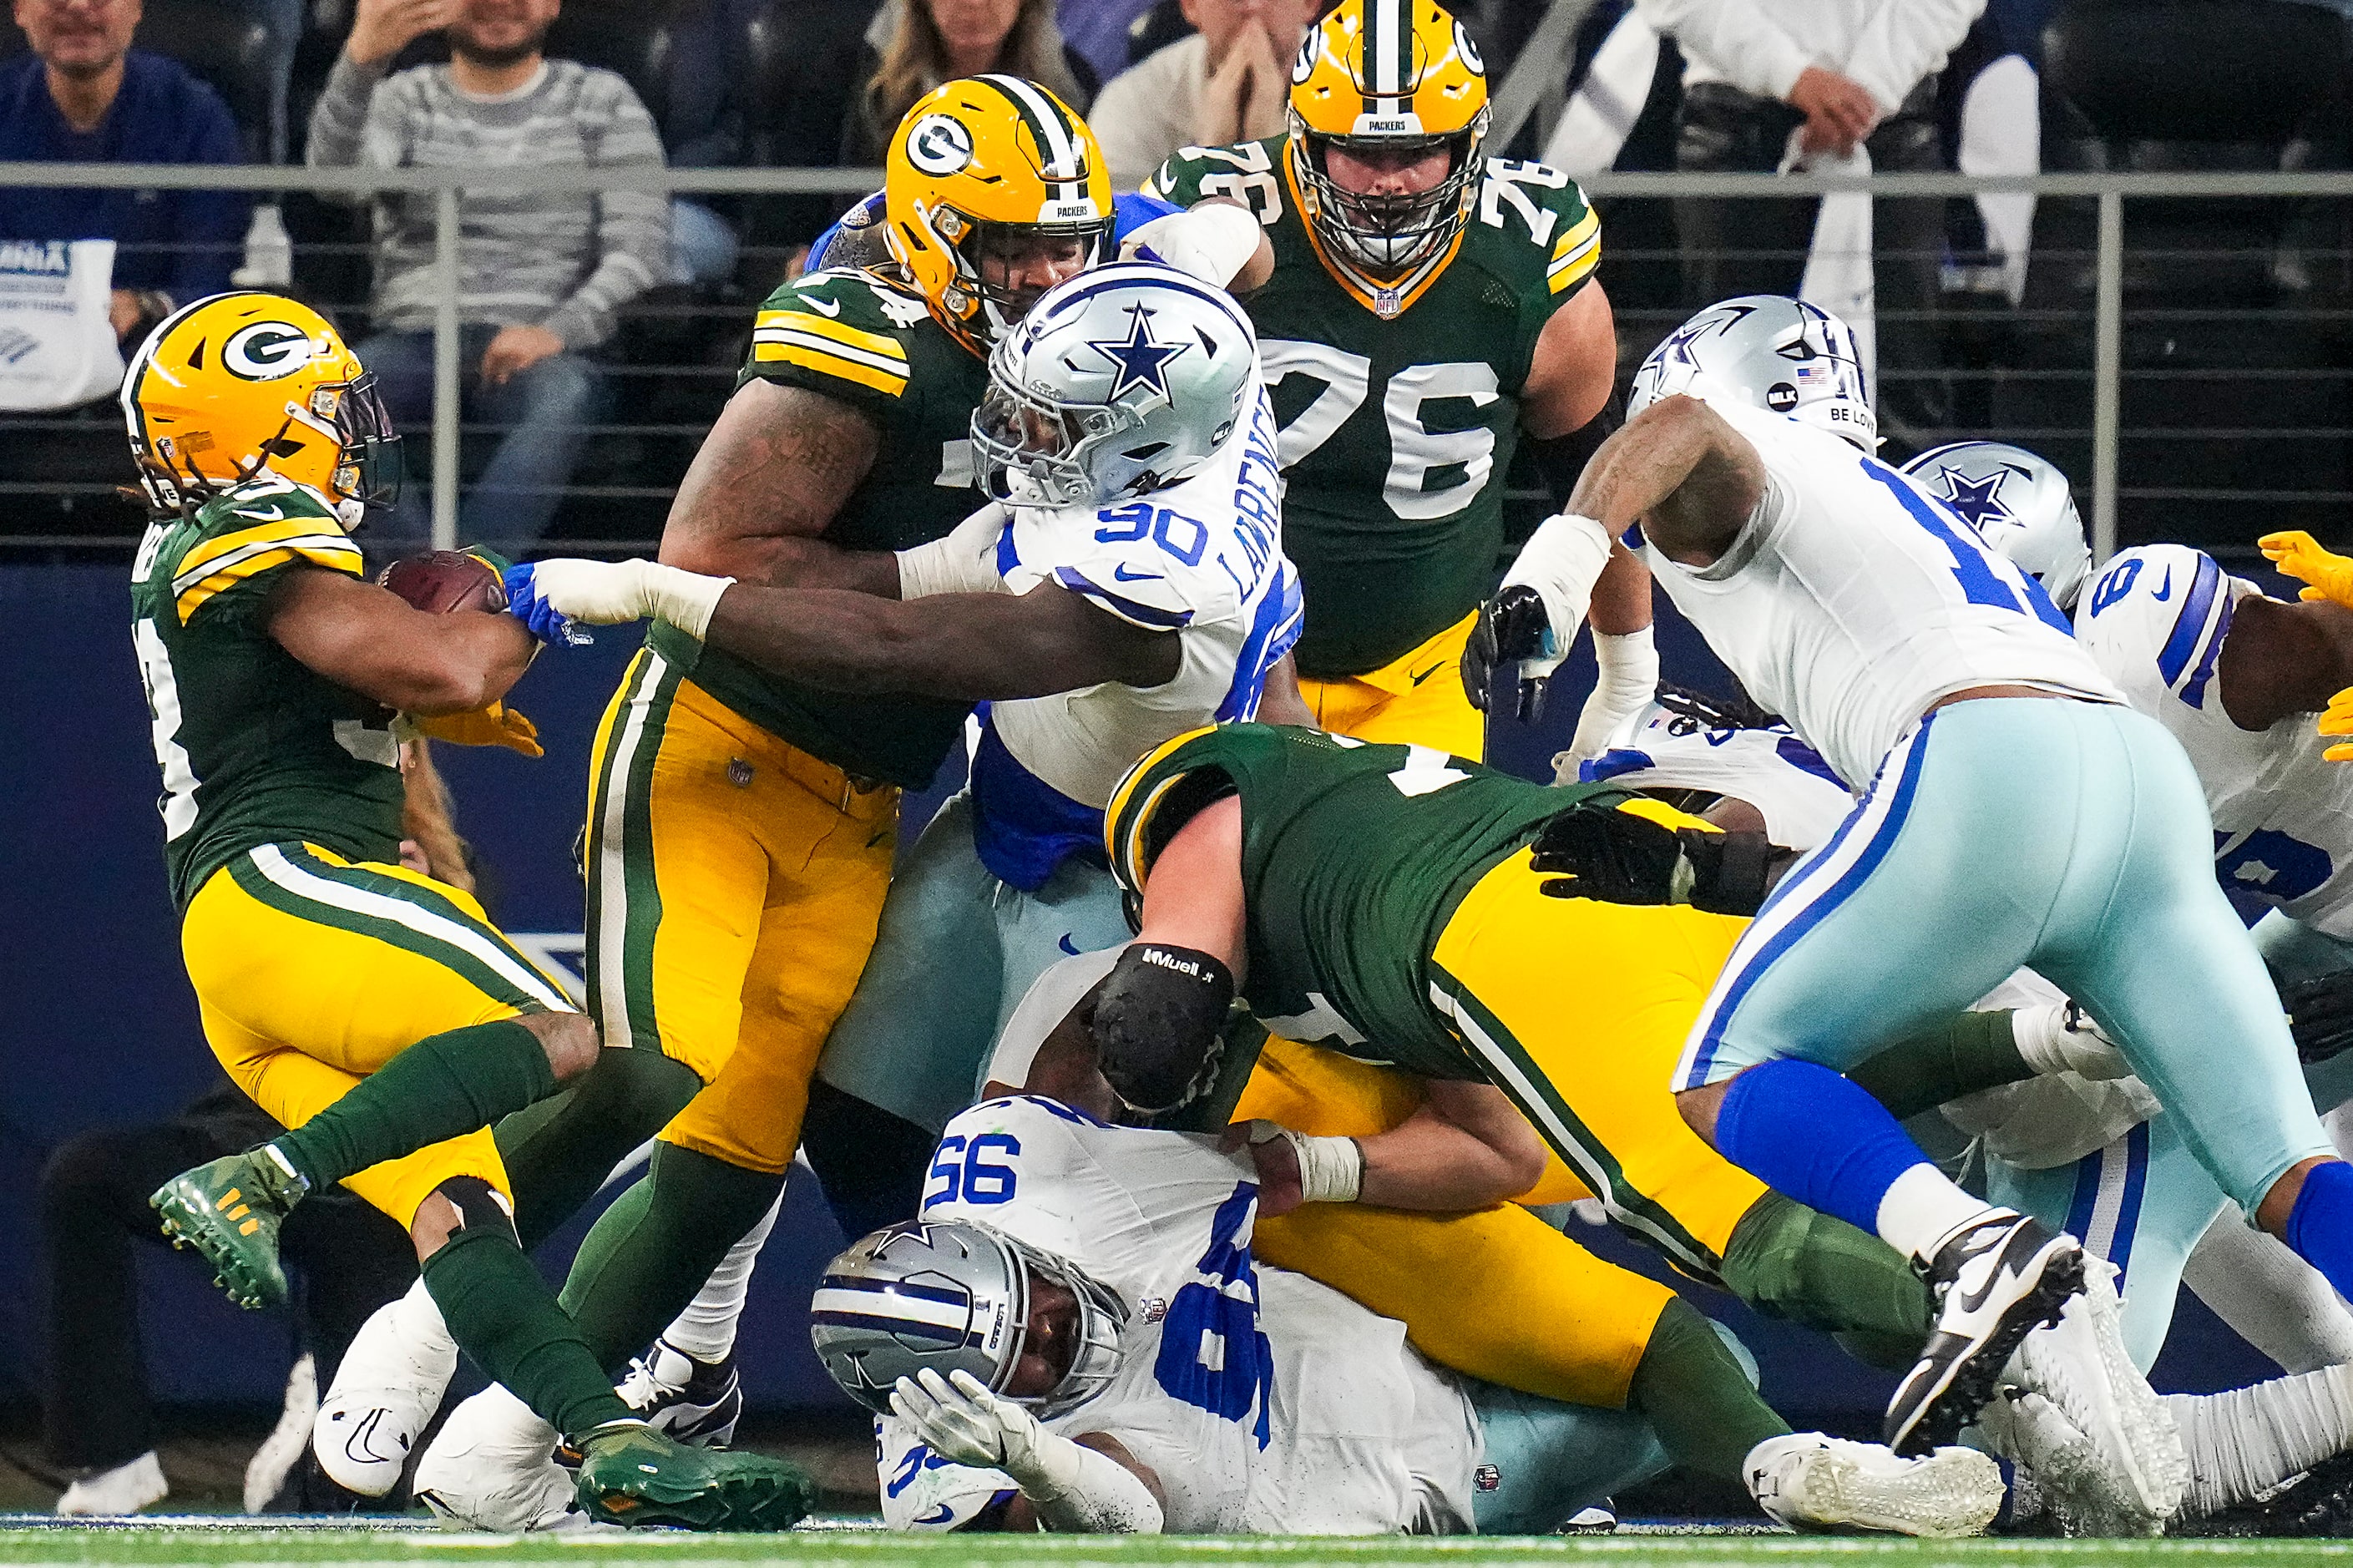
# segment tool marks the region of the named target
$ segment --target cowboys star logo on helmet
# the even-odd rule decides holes
[[[1840,436],[1866,453],[1877,447],[1876,421],[1867,394],[1861,352],[1852,330],[1838,317],[1805,300],[1757,294],[1722,301],[1694,314],[1660,343],[1640,366],[1628,391],[1627,414],[1630,419],[1666,395],[1685,395],[1768,410]]]
[[[1977,479],[1957,469],[1947,468],[1938,471],[1946,489],[1942,498],[1952,510],[1983,532],[1989,521],[2008,519],[2011,513],[2000,499],[2000,490],[2010,470],[1999,469]]]
[[[2093,558],[2066,476],[2041,456],[2004,442],[1969,441],[1930,449],[1905,468],[1997,551],[2037,581],[2058,608],[2070,609],[2090,574]]]
[[[1163,399],[1169,397],[1166,363],[1192,346],[1185,343],[1163,344],[1151,340],[1150,323],[1154,311],[1141,305],[1130,308],[1131,330],[1125,342],[1088,342],[1087,346],[1117,368],[1117,379],[1108,396],[1113,402],[1120,399],[1133,387],[1143,387]]]

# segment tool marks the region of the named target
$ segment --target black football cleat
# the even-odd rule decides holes
[[[1915,1457],[1951,1445],[1995,1394],[2004,1367],[2024,1337],[2038,1325],[2057,1321],[2067,1300],[2083,1289],[2084,1258],[2077,1242],[2010,1211],[1999,1210],[1946,1240],[1926,1270],[1940,1307],[1920,1359],[1900,1383],[1888,1406],[1883,1431],[1886,1445],[1901,1456]]]

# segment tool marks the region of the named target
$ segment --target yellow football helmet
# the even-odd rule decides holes
[[[951,81],[917,100],[895,131],[886,157],[886,242],[943,327],[976,353],[985,356],[997,337],[1021,318],[1043,288],[1011,289],[1001,281],[1003,264],[1042,244],[1071,247],[1084,269],[1105,260],[1112,235],[1113,196],[1106,161],[1092,131],[1050,91],[1018,77],[991,75]],[[999,281],[988,278],[990,260],[998,262]]]
[[[185,306],[156,327],[133,356],[121,384],[121,400],[133,458],[151,503],[163,511],[182,510],[265,471],[322,493],[348,527],[356,526],[369,505],[392,505],[400,485],[397,440],[373,380],[332,325],[315,310],[290,299],[255,290],[214,295]]]
[[[1480,151],[1490,119],[1482,59],[1462,25],[1433,0],[1342,0],[1335,9],[1307,32],[1293,66],[1288,121],[1294,189],[1320,247],[1378,280],[1395,279],[1441,256],[1461,229],[1476,195],[1482,164]],[[1451,159],[1444,182],[1421,193],[1366,195],[1344,190],[1330,178],[1326,159],[1333,147],[1358,153],[1410,155],[1444,146]]]

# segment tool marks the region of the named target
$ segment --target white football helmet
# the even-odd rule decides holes
[[[1809,302],[1781,296],[1754,295],[1728,300],[1704,309],[1675,330],[1647,356],[1633,378],[1626,405],[1629,418],[1664,395],[1714,396],[1784,415],[1843,437],[1868,454],[1879,443],[1857,342],[1852,330],[1840,318]]]
[[[1164,265],[1129,261],[1098,268],[1050,289],[989,355],[990,384],[972,418],[971,433],[981,487],[992,499],[1018,505],[1099,506],[1166,487],[1185,478],[1217,453],[1238,427],[1258,384],[1256,338],[1248,319],[1228,295]]]
[[[2016,446],[1989,441],[1968,441],[1936,447],[1913,459],[1903,469],[1975,529],[1989,545],[2038,580],[2059,609],[2069,612],[2092,570],[2092,555],[2066,476],[2045,459]]]

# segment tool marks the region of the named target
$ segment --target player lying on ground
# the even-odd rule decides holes
[[[1903,1119],[1942,1104],[1944,1119],[1977,1141],[1989,1196],[2083,1237],[2087,1250],[2119,1269],[2124,1342],[2144,1372],[2157,1359],[2179,1280],[2188,1280],[2222,1318],[2293,1375],[2214,1396],[2170,1395],[2165,1400],[2192,1458],[2192,1483],[2177,1529],[2306,1532],[2347,1516],[2346,1477],[2327,1472],[2274,1500],[2274,1490],[2353,1445],[2353,1314],[2316,1271],[2229,1206],[2099,1028],[2031,972],[2021,972],[1989,997],[2034,998],[2024,1005],[1958,1015],[1951,1026],[1876,1055],[1849,1074]],[[1851,807],[1851,796],[1785,724],[1748,704],[1671,693],[1620,730],[1581,775],[1647,791],[1730,826],[1766,822],[1776,842],[1808,850],[1830,837]],[[2030,1479],[2013,1500],[2013,1515],[2052,1512],[2071,1533],[2116,1533],[2140,1522],[2114,1516],[2101,1489],[2081,1486],[2080,1436],[2045,1401],[2031,1396],[1989,1407],[1997,1445]],[[2296,1039],[2309,1058],[2344,1043],[2333,1019],[2297,1019]],[[2005,448],[2004,465],[2041,464],[2027,454]]]
[[[1942,1297],[1939,1337],[1890,1405],[1888,1435],[1900,1447],[1944,1435],[1976,1413],[2026,1331],[2080,1295],[2113,1338],[2103,1289],[2080,1287],[2081,1247],[1954,1187],[1873,1101],[1835,1072],[1927,1016],[1963,1005],[2030,961],[2105,1020],[2233,1197],[2332,1277],[2353,1280],[2353,1173],[2335,1159],[2296,1073],[2292,1046],[2259,960],[2207,869],[2209,815],[2179,747],[2157,723],[2129,710],[2039,588],[1915,484],[1866,455],[1871,428],[1850,332],[1811,308],[1761,298],[1710,308],[1663,343],[1636,380],[1634,416],[1589,466],[1574,511],[1546,525],[1514,575],[1542,578],[1553,631],[1573,628],[1577,588],[1608,542],[1640,523],[1651,569],[1757,700],[1781,711],[1850,786],[1870,788],[1841,837],[1793,871],[1733,959],[1696,1028],[1676,1080],[1693,1126],[1779,1189],[1878,1231],[1929,1268]],[[2102,1368],[2102,1398],[2120,1402],[2129,1472],[2152,1518],[2169,1514],[2188,1477],[2178,1446],[2137,1379]],[[1810,358],[1802,386],[1789,380],[1793,354]]]
[[[934,1133],[811,1080],[811,1067],[868,960],[893,856],[897,787],[923,784],[962,732],[966,702],[827,689],[767,670],[661,623],[615,692],[594,752],[586,846],[589,1009],[614,1049],[572,1097],[500,1130],[526,1241],[552,1231],[646,1138],[659,1134],[648,1177],[600,1218],[580,1255],[564,1300],[611,1372],[646,1342],[772,1208],[797,1146],[807,1144],[835,1202],[863,1198],[870,1163],[904,1175],[888,1218],[905,1214]],[[935,542],[971,510],[968,439],[990,345],[1050,286],[1112,258],[1113,242],[1145,240],[1223,279],[1250,262],[1256,227],[1229,205],[1188,214],[1113,201],[1092,132],[1050,94],[1014,78],[949,82],[915,104],[893,137],[883,196],[888,249],[872,268],[828,268],[780,288],[759,310],[741,383],[687,475],[664,530],[663,561],[763,585],[854,585],[888,599],[902,590],[901,556]],[[415,1295],[364,1331],[322,1405],[316,1448],[331,1474],[353,1489],[382,1494],[439,1402],[456,1357],[428,1299]],[[681,1340],[717,1362],[728,1345],[681,1331]],[[375,1447],[353,1448],[338,1433],[375,1432]],[[723,1266],[733,1279],[748,1280],[747,1255]]]
[[[163,775],[166,855],[189,973],[211,1047],[239,1088],[290,1131],[257,1149],[187,1171],[153,1195],[166,1231],[197,1245],[243,1305],[280,1304],[288,1288],[276,1247],[280,1223],[307,1191],[341,1181],[411,1231],[428,1289],[459,1343],[581,1447],[578,1500],[594,1513],[649,1523],[778,1528],[807,1510],[807,1479],[774,1461],[686,1449],[633,1418],[522,1250],[490,1122],[546,1098],[596,1060],[597,1032],[486,919],[472,897],[396,864],[403,816],[396,719],[506,740],[537,755],[529,725],[498,706],[536,647],[496,600],[430,614],[364,578],[350,531],[397,485],[394,440],[370,379],[331,326],[309,308],[269,294],[238,292],[195,302],[158,327],[135,357],[121,393],[131,444],[154,515],[134,564],[132,631]],[[495,564],[480,563],[483,591],[494,595]]]
[[[1120,1108],[1093,1064],[1088,1022],[1110,955],[1085,955],[1044,976],[1018,1012],[991,1068],[992,1090],[1009,1077],[1054,1085],[1072,1098],[993,1098],[951,1121],[920,1221],[871,1236],[835,1262],[818,1295],[814,1338],[838,1382],[877,1412],[886,1521],[900,1528],[1247,1530],[1288,1532],[1549,1532],[1586,1504],[1677,1458],[1715,1474],[1728,1442],[1755,1439],[1728,1462],[1771,1516],[1791,1524],[1967,1534],[1991,1519],[2002,1489],[1984,1458],[1961,1449],[1910,1464],[1873,1447],[1791,1433],[1763,1406],[1702,1319],[1671,1297],[1624,1410],[1581,1408],[1444,1374],[1407,1345],[1403,1326],[1286,1269],[1254,1262],[1250,1245],[1263,1165],[1204,1136],[1108,1124]],[[1372,1199],[1425,1197],[1488,1152],[1465,1130],[1418,1116],[1411,1131],[1361,1121]],[[973,1352],[930,1288],[943,1275],[1023,1325],[996,1356]],[[1640,1295],[1657,1287],[1588,1259],[1595,1305],[1613,1284]],[[1374,1213],[1335,1205],[1336,1238],[1359,1216],[1358,1246],[1381,1242]],[[1056,1284],[1026,1293],[1013,1276],[1026,1266]]]

